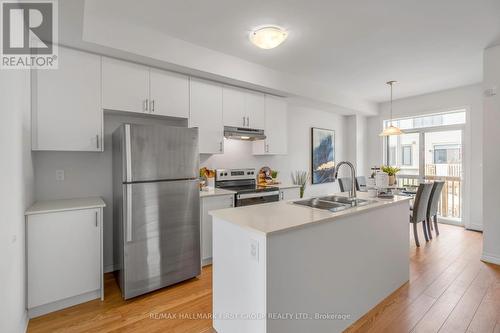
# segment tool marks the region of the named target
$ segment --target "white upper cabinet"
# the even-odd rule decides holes
[[[236,88],[227,86],[223,86],[223,117],[225,126],[242,127],[246,127],[247,117],[245,110],[245,92],[241,89]]]
[[[103,109],[155,114],[165,116],[188,118],[189,114],[189,79],[187,76],[131,63],[103,57],[102,67],[103,103]]]
[[[286,101],[282,98],[266,95],[265,100],[265,127],[264,127],[266,138],[267,139],[253,142],[253,153],[256,155],[272,155],[287,154],[287,105]]]
[[[102,91],[103,109],[134,112],[148,112],[149,108],[149,69],[148,67],[114,59],[102,57]]]
[[[245,95],[245,112],[247,116],[247,127],[255,129],[265,129],[265,94],[249,91],[247,91]]]
[[[199,127],[199,149],[200,153],[209,154],[218,154],[223,153],[223,102],[223,97],[222,86],[218,84],[203,80],[190,78],[190,108],[189,127]]]
[[[61,47],[59,47],[59,68],[55,70],[32,70],[31,75],[32,113],[32,150],[84,151],[102,151],[103,122],[101,104],[101,57],[96,55]]]
[[[265,123],[265,109],[264,94],[234,87],[224,86],[223,91],[223,103],[224,125],[228,126],[249,128],[260,129],[264,129]]]
[[[170,72],[162,71],[157,69],[151,68],[150,73],[150,112],[154,114],[166,116],[185,118],[189,118],[189,79],[187,76]]]

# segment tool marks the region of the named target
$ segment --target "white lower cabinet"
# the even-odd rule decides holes
[[[26,219],[27,241],[27,301],[28,313],[31,318],[96,298],[103,297],[102,278],[102,208],[94,208],[27,215]]]
[[[201,197],[201,233],[202,237],[201,250],[202,265],[204,266],[212,263],[212,218],[207,212],[218,209],[230,208],[234,206],[234,195],[213,196]]]
[[[300,188],[298,187],[292,187],[288,188],[280,188],[280,200],[288,200],[299,199],[300,197]]]

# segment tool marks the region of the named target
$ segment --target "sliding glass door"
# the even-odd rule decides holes
[[[390,136],[385,139],[384,160],[386,164],[397,167],[401,169],[397,178],[399,186],[418,185],[421,181],[445,180],[445,185],[442,191],[438,214],[441,220],[457,224],[462,224],[463,208],[463,168],[463,144],[465,117],[465,111],[444,114],[425,116],[395,120],[395,125],[401,127],[405,134],[398,136]]]
[[[442,131],[425,132],[425,180],[441,180],[446,182],[442,192],[439,210],[439,215],[444,218],[457,220],[461,220],[462,214],[462,200],[463,168],[462,162],[463,160],[463,130],[446,130]]]

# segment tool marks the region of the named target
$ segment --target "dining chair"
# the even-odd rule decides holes
[[[346,177],[342,177],[344,178],[338,178],[339,184],[340,192],[346,192],[351,191],[352,183],[352,178]]]
[[[360,176],[356,177],[356,186],[358,191],[365,191],[366,189],[366,177],[364,176]]]
[[[439,235],[439,231],[437,221],[438,206],[441,197],[441,193],[443,189],[445,182],[443,181],[434,181],[433,185],[429,200],[426,222],[429,236],[432,240],[432,232],[431,234],[432,227],[432,223],[431,218],[434,223],[434,228],[437,236]]]
[[[410,211],[410,217],[409,221],[413,224],[413,230],[415,242],[417,247],[421,247],[418,239],[417,224],[422,222],[423,229],[425,240],[429,241],[427,230],[427,225],[426,225],[429,200],[433,187],[433,183],[421,183],[418,188],[414,201],[413,207]]]

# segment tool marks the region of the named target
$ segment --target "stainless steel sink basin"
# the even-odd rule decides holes
[[[367,205],[375,201],[354,198],[350,198],[342,196],[326,196],[324,197],[314,198],[292,202],[295,204],[307,206],[314,208],[328,210],[334,212],[342,211],[348,209],[355,207]]]
[[[374,201],[362,199],[345,197],[343,196],[337,196],[334,195],[330,196],[320,197],[319,200],[344,204],[349,206],[352,207],[362,206],[367,205],[373,202],[375,202]]]
[[[307,206],[314,208],[322,209],[327,210],[334,212],[341,211],[350,208],[351,206],[344,204],[336,202],[320,200],[319,198],[311,198],[313,199],[309,199],[292,202],[295,204]]]

